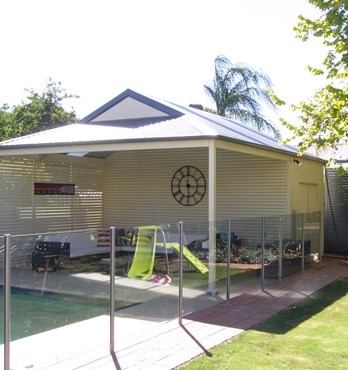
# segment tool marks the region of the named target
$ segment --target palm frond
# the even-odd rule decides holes
[[[272,85],[271,79],[264,73],[244,65],[233,65],[227,57],[220,55],[215,58],[215,73],[213,81],[210,85],[204,85],[206,93],[214,100],[218,114],[224,116],[235,117],[242,121],[252,125],[261,131],[268,130],[276,137],[280,136],[278,129],[266,120],[262,114],[262,103],[275,110],[277,106],[271,98],[269,92]]]
[[[276,126],[270,122],[263,117],[258,116],[260,115],[255,115],[250,112],[246,110],[236,110],[229,112],[229,118],[235,119],[242,122],[248,126],[258,130],[258,131],[268,133],[273,135],[276,139],[280,140],[281,136],[280,132]]]

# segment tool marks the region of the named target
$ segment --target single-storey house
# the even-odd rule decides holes
[[[322,224],[324,205],[324,191],[323,172],[326,161],[310,155],[297,156],[297,149],[289,145],[281,145],[276,139],[233,120],[205,112],[195,105],[186,107],[144,95],[128,89],[93,112],[77,123],[5,141],[0,143],[0,219],[1,234],[51,233],[59,231],[71,231],[119,226],[160,225],[182,221],[186,230],[195,224],[207,225],[206,233],[209,237],[209,248],[214,248],[216,235],[222,220],[253,218],[300,213],[319,212]],[[242,238],[248,239],[248,230],[243,230]],[[323,251],[323,235],[318,240]]]

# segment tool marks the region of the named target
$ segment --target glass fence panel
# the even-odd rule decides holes
[[[267,284],[271,281],[268,280],[281,279],[281,258],[278,257],[283,253],[280,245],[281,239],[280,232],[282,228],[281,221],[280,217],[276,216],[269,216],[264,218],[264,248],[263,252],[264,278],[265,279],[264,284],[267,288]]]
[[[4,237],[0,235],[0,306],[0,345],[4,343],[4,276],[4,262],[5,252],[4,254],[5,248]]]
[[[318,212],[311,212],[304,215],[304,228],[305,250],[305,257],[308,253],[311,262],[318,262],[320,258],[321,231],[321,212],[317,211]],[[306,241],[310,241],[310,245],[306,246]]]
[[[312,262],[318,261],[320,253],[320,212],[313,212],[311,213],[306,213],[277,216],[265,217],[265,257],[265,279],[280,279],[294,273],[302,272],[306,268],[310,266]]]
[[[219,263],[216,257],[217,251],[215,242],[209,239],[210,233],[215,233],[215,227],[207,222],[205,223],[185,222],[183,226],[184,234],[184,259],[183,263],[184,267],[183,280],[183,314],[185,315],[213,305],[221,301],[225,298],[226,290],[226,261]],[[221,280],[225,280],[221,287]]]
[[[11,236],[11,341],[15,340],[32,336],[32,335],[54,330],[86,320],[108,314],[109,302],[109,277],[101,272],[101,259],[104,251],[99,251],[97,245],[97,231],[86,231],[88,232],[75,233],[67,232],[37,235]],[[104,324],[108,325],[107,319]],[[72,325],[71,331],[75,330]]]
[[[261,270],[262,256],[261,252],[262,240],[262,217],[248,217],[250,218],[231,219],[232,261],[232,270],[234,271],[235,275],[231,282],[231,296],[241,294],[250,289],[261,288]]]
[[[280,216],[280,223],[279,246],[281,247],[278,254],[278,258],[280,262],[280,267],[278,277],[279,280],[291,274],[302,271],[302,251],[301,244],[302,246],[301,235],[301,217],[295,214],[292,215],[284,215]]]
[[[179,233],[178,224],[167,224],[165,225],[125,226],[116,226],[115,293],[116,317],[127,317],[160,322],[178,317],[178,274],[179,262],[178,258],[179,248]],[[118,302],[128,302],[117,310]]]
[[[217,244],[218,248],[223,244],[230,231],[231,248],[230,259],[230,282],[229,297],[232,298],[244,293],[251,289],[257,289],[261,287],[260,274],[261,268],[260,249],[261,241],[262,221],[261,217],[256,217],[254,218],[244,218],[238,219],[232,218],[228,220],[229,226],[222,238],[220,236],[219,222],[217,225]]]

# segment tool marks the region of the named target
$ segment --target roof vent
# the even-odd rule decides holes
[[[203,105],[199,104],[190,104],[189,107],[201,110],[205,110],[203,108]]]

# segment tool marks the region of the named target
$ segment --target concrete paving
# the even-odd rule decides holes
[[[128,369],[132,370],[141,369],[174,369],[202,353],[208,355],[211,348],[235,336],[312,294],[341,276],[348,277],[348,261],[338,258],[323,258],[321,264],[317,263],[303,273],[290,275],[281,282],[268,282],[264,290],[252,288],[234,297],[227,302],[221,299],[217,304],[207,306],[184,317],[183,325],[179,325],[177,318],[157,321],[117,316],[115,320],[115,354],[110,354],[110,345],[109,330],[110,320],[108,316],[102,316],[12,342],[11,347],[11,369],[21,369],[25,368],[58,370],[77,369]]]

